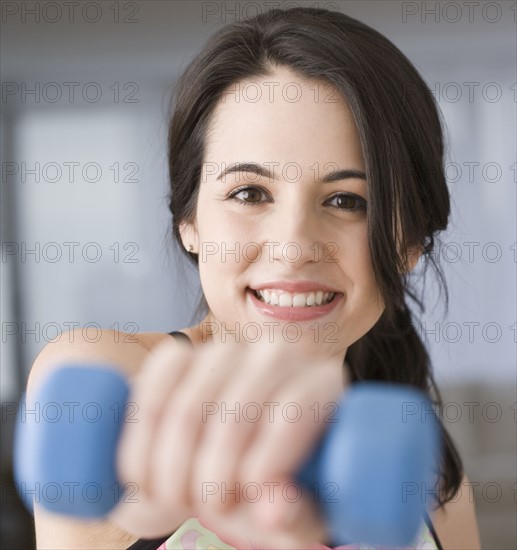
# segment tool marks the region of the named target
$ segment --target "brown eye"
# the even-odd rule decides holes
[[[264,191],[256,187],[247,186],[239,189],[231,194],[229,197],[230,198],[240,203],[247,205],[252,206],[256,204],[260,204],[262,195],[264,194]],[[238,198],[239,194],[242,198]]]
[[[335,207],[341,210],[346,211],[351,211],[353,212],[362,210],[366,210],[367,206],[366,200],[359,196],[354,194],[339,193],[329,200],[337,202],[336,203]]]

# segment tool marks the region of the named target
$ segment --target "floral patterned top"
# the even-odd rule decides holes
[[[239,550],[234,547],[224,542],[212,531],[202,525],[197,517],[191,517],[184,522],[166,541],[156,548],[156,550]],[[404,550],[439,550],[442,545],[437,544],[433,534],[426,523],[423,520],[421,528],[414,541],[410,546],[404,547]],[[333,550],[381,550],[383,547],[360,544],[358,545],[350,544],[333,548]],[[320,545],[319,550],[329,550],[328,546]]]

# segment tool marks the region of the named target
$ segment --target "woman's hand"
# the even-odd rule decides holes
[[[159,345],[148,357],[134,382],[130,399],[137,407],[136,422],[124,424],[118,455],[118,470],[122,481],[138,489],[131,502],[121,502],[112,513],[111,519],[125,530],[140,537],[151,538],[164,535],[174,530],[188,517],[196,516],[229,544],[242,548],[307,548],[325,539],[325,526],[311,493],[294,482],[294,475],[311,451],[337,411],[337,404],[345,388],[342,359],[319,361],[302,358],[296,351],[296,345],[283,342],[244,344],[210,342],[194,349],[181,342],[167,342]]]

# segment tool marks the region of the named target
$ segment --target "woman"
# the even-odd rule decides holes
[[[414,67],[392,43],[370,27],[341,13],[310,8],[274,9],[248,20],[228,25],[214,35],[180,78],[169,132],[170,206],[174,239],[199,270],[204,297],[199,307],[203,321],[173,334],[142,333],[123,343],[106,330],[99,342],[90,345],[74,334],[71,343],[58,342],[47,345],[35,361],[29,382],[29,393],[47,372],[66,360],[116,362],[132,381],[132,399],[138,406],[139,422],[125,425],[117,459],[121,479],[138,487],[138,502],[121,502],[106,522],[84,523],[53,516],[36,506],[35,518],[38,548],[156,548],[168,539],[167,547],[309,548],[328,542],[323,522],[309,497],[291,504],[286,498],[264,499],[253,507],[247,499],[208,498],[200,489],[207,480],[217,480],[217,486],[234,487],[251,480],[287,482],[324,428],[323,422],[268,422],[264,415],[258,423],[201,418],[200,405],[234,403],[326,403],[336,401],[351,381],[372,379],[412,385],[429,393],[438,405],[442,403],[433,379],[429,357],[413,325],[406,296],[420,303],[408,282],[418,260],[434,266],[431,255],[437,234],[446,228],[449,215],[449,196],[444,175],[442,130],[433,97]],[[480,548],[474,509],[460,457],[444,429],[437,507],[412,547]]]

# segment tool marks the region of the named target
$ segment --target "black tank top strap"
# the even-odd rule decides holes
[[[436,545],[437,549],[438,550],[443,550],[443,547],[439,539],[435,529],[427,512],[428,511],[424,511],[424,519],[432,535]]]
[[[129,547],[125,550],[156,550],[164,543],[169,539],[172,533],[168,535],[158,539],[139,539]]]
[[[172,331],[168,333],[168,334],[174,337],[176,337],[183,340],[191,345],[193,345],[192,342],[188,336],[184,333],[179,331]]]

